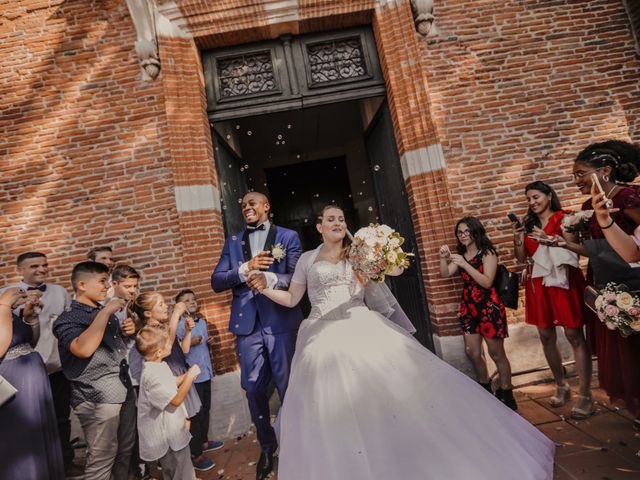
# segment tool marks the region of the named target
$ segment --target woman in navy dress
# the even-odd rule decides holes
[[[2,457],[0,464],[0,480],[64,480],[63,461],[51,391],[45,366],[39,354],[32,349],[39,337],[38,317],[33,308],[39,303],[38,297],[32,297],[24,304],[23,319],[11,313],[14,307],[25,302],[27,296],[18,289],[8,289],[0,297],[0,375],[18,390],[15,397],[0,407],[0,450]],[[10,341],[6,353],[7,343],[8,337]]]

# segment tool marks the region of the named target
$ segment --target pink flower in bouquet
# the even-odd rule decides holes
[[[612,292],[606,292],[604,295],[605,300],[608,302],[614,302],[616,299],[616,294]]]
[[[610,317],[613,316],[617,315],[619,313],[619,309],[616,306],[612,305],[606,305],[604,309],[605,314]]]

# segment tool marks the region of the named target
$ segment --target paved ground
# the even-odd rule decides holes
[[[548,383],[518,388],[519,413],[557,443],[555,480],[609,480],[640,479],[640,433],[632,428],[632,419],[624,408],[610,404],[606,395],[602,390],[596,389],[594,395],[598,402],[596,412],[590,419],[579,421],[568,419],[572,403],[556,410],[548,406],[548,399],[554,392],[554,387]],[[254,433],[249,433],[243,437],[227,440],[224,449],[209,455],[218,465],[211,471],[197,474],[203,480],[255,480],[255,463],[260,453]],[[576,380],[571,381],[575,393]]]

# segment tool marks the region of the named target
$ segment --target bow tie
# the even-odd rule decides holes
[[[42,292],[45,292],[46,290],[46,283],[45,285],[44,283],[40,285],[35,287],[31,286],[30,285],[27,289],[27,291],[34,290],[38,290]]]
[[[260,230],[264,231],[266,228],[265,224],[263,222],[263,224],[256,226],[247,225],[246,228],[249,232],[250,233]]]

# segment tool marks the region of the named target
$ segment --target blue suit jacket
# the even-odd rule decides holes
[[[298,306],[291,308],[284,307],[253,291],[238,276],[238,267],[251,258],[247,229],[226,240],[220,258],[211,277],[212,290],[219,293],[231,289],[233,294],[229,330],[236,335],[247,335],[253,332],[258,313],[263,330],[270,335],[297,330],[303,318],[302,312]],[[301,243],[295,231],[272,225],[263,249],[270,250],[275,244],[282,244],[286,251],[286,256],[282,260],[273,262],[268,271],[275,273],[278,279],[274,288],[287,290],[297,262],[302,252]]]

